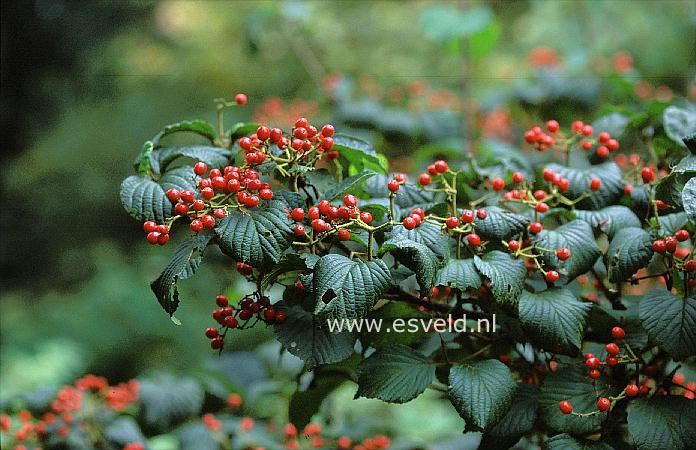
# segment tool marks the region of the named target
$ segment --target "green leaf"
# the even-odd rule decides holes
[[[444,267],[438,272],[436,280],[436,285],[441,286],[447,286],[464,291],[468,289],[477,289],[481,286],[482,282],[481,278],[478,272],[473,258],[465,259],[449,259]]]
[[[218,147],[204,146],[193,146],[191,147],[172,147],[155,150],[151,156],[151,166],[154,173],[158,174],[166,172],[169,166],[178,159],[183,157],[206,163],[211,168],[222,168],[228,164],[231,153],[229,150]]]
[[[400,208],[414,208],[419,205],[429,204],[433,202],[433,197],[432,193],[424,191],[410,184],[403,184],[395,196],[395,204]],[[390,178],[385,175],[379,174],[366,180],[365,187],[365,192],[372,197],[371,202],[373,202],[377,199],[384,199],[384,205],[388,206],[390,200],[386,196],[388,193],[387,184]]]
[[[172,210],[172,205],[170,201],[166,196],[165,192],[160,185],[148,178],[137,176],[129,176],[122,182],[120,190],[120,199],[123,206],[130,216],[139,221],[153,220],[159,223],[164,223],[165,219],[171,216]]]
[[[580,220],[574,220],[553,230],[545,230],[533,237],[533,243],[537,246],[553,252],[543,252],[542,259],[547,266],[557,268],[559,273],[566,276],[568,282],[590,270],[600,256],[601,252],[594,238],[591,226],[587,222]],[[555,254],[555,250],[563,247],[568,248],[571,252],[571,257],[565,261],[560,261]]]
[[[250,122],[239,122],[234,125],[226,132],[226,136],[231,140],[233,140],[236,138],[254,133],[260,125],[258,123]]]
[[[501,25],[498,20],[493,19],[484,29],[471,36],[469,40],[469,54],[473,61],[479,61],[487,56],[497,47],[501,32]]]
[[[264,273],[260,284],[262,292],[269,288],[282,276],[292,272],[307,272],[312,268],[308,266],[308,260],[295,253],[288,253],[283,256],[281,260],[268,271]]]
[[[265,207],[259,207],[249,210],[238,210],[230,212],[218,225],[215,230],[220,239],[220,247],[223,252],[231,256],[238,261],[242,261],[254,267],[269,267],[277,263],[281,258],[282,254],[290,245],[292,234],[292,230],[286,211],[287,206],[285,202],[275,200]]]
[[[179,301],[179,296],[176,283],[180,279],[185,279],[190,277],[195,273],[199,266],[202,258],[202,254],[212,238],[212,234],[206,233],[202,233],[178,245],[174,251],[171,258],[158,277],[149,284],[162,307],[171,317],[178,307]]]
[[[579,169],[565,166],[553,163],[546,166],[563,177],[569,179],[569,189],[563,194],[567,197],[574,200],[586,193],[591,193],[590,197],[579,201],[576,206],[582,209],[600,209],[615,203],[623,196],[624,183],[620,168],[613,162],[606,162],[601,164],[592,166],[587,169]],[[592,178],[597,178],[601,180],[601,186],[599,190],[591,192],[589,186]]]
[[[494,206],[486,208],[487,216],[484,220],[477,218],[475,219],[476,231],[482,238],[494,240],[506,240],[524,231],[531,221],[528,217],[513,213],[502,208]]]
[[[438,268],[442,265],[440,259],[427,247],[423,244],[407,239],[401,239],[397,238],[386,241],[378,251],[380,256],[388,252],[394,256],[398,261],[415,273],[416,279],[419,286],[421,296],[428,296],[433,289]]]
[[[685,450],[693,447],[696,442],[696,414],[693,401],[683,397],[669,396],[656,397],[648,399],[641,399],[631,402],[627,410],[628,432],[633,445],[639,450],[660,450],[664,449],[679,450]]]
[[[653,256],[652,243],[653,239],[649,233],[640,228],[623,228],[616,233],[609,245],[605,258],[608,274],[609,282],[616,283],[627,280],[641,268],[645,267],[649,263]]]
[[[580,210],[575,211],[577,219],[587,222],[593,229],[597,229],[607,235],[611,240],[617,232],[624,228],[641,228],[641,221],[632,210],[625,206],[613,205],[596,211]]]
[[[136,160],[135,165],[137,172],[140,177],[148,177],[151,175],[151,171],[150,162],[152,153],[154,149],[153,141],[146,141],[141,152]]]
[[[680,146],[685,147],[683,139],[695,133],[696,133],[696,108],[692,107],[686,108],[681,108],[674,106],[669,106],[664,110],[663,117],[663,124],[666,135]]]
[[[685,184],[681,194],[682,198],[682,202],[684,209],[691,220],[696,221],[696,175]]]
[[[461,417],[471,426],[480,430],[484,430],[492,426],[506,414],[512,403],[517,386],[508,367],[500,361],[491,359],[462,365],[455,365],[450,369],[449,380],[449,394],[450,400]]]
[[[168,170],[159,180],[159,183],[165,193],[168,189],[173,188],[181,191],[188,190],[195,192],[197,189],[197,184],[198,178],[193,171],[192,166],[185,166]]]
[[[410,240],[424,245],[441,259],[448,259],[450,252],[451,238],[447,235],[443,233],[439,225],[431,222],[423,222],[417,227],[411,230],[407,229],[401,225],[396,225],[393,229],[389,236],[389,240],[400,241]]]
[[[612,447],[604,443],[574,437],[564,433],[552,437],[546,440],[543,447],[546,450],[613,450]]]
[[[363,182],[377,173],[372,171],[366,170],[347,178],[335,185],[330,189],[325,192],[322,198],[331,201],[335,200],[347,193],[355,193],[354,190],[357,187]]]
[[[660,289],[646,294],[640,303],[639,315],[643,326],[653,341],[667,352],[676,360],[681,360],[690,356],[696,355],[696,298],[690,297],[684,299],[677,297],[668,291]]]
[[[205,120],[186,120],[165,126],[152,140],[153,145],[157,147],[161,139],[169,135],[179,132],[189,132],[201,135],[213,143],[217,135],[217,132],[213,125],[206,121]]]
[[[435,6],[426,9],[421,19],[421,27],[426,36],[435,41],[447,43],[453,40],[468,37],[485,29],[494,18],[492,13],[489,8],[480,6],[469,8],[465,11],[460,10],[449,6]]]
[[[297,391],[292,395],[288,409],[289,421],[299,429],[303,429],[307,424],[311,422],[312,416],[318,412],[324,400],[342,384],[346,382],[346,376],[332,375],[315,376],[312,382],[305,391]]]
[[[358,260],[354,260],[338,254],[330,254],[322,257],[317,263],[314,268],[313,284],[316,302],[315,307],[315,314],[324,319],[362,319],[369,312],[382,294],[391,285],[391,276],[386,265],[381,259],[365,262]]]
[[[660,231],[660,235],[663,236],[672,235],[681,228],[685,227],[688,221],[688,215],[684,212],[679,212],[660,216],[659,215]]]
[[[617,112],[613,112],[599,118],[592,123],[593,129],[597,132],[605,131],[609,133],[614,137],[618,139],[624,132],[630,120],[629,117],[624,114]]]
[[[519,318],[523,328],[531,341],[545,350],[555,353],[575,354],[581,346],[585,327],[592,304],[579,301],[571,291],[565,288],[551,288],[545,291],[534,293],[523,291],[519,300]]]
[[[170,430],[171,426],[179,422],[198,415],[201,409],[204,398],[204,392],[201,386],[194,379],[185,377],[175,377],[170,374],[160,373],[153,376],[140,380],[139,399],[143,409],[142,417],[147,424],[160,431]]]
[[[334,140],[334,145],[332,149],[338,151],[340,155],[346,159],[357,171],[361,171],[365,169],[371,170],[375,172],[386,174],[388,169],[384,160],[380,158],[372,145],[366,141],[358,138],[342,134],[335,134],[333,138]]]
[[[513,258],[507,253],[495,250],[485,254],[483,257],[474,256],[474,263],[479,273],[490,280],[492,292],[497,302],[504,304],[516,304],[523,289],[527,271],[523,262]]]
[[[537,418],[537,408],[538,388],[534,385],[518,384],[512,405],[507,413],[492,427],[483,434],[481,442],[479,446],[479,450],[494,450],[513,447],[518,440],[524,435],[531,431]]]
[[[383,401],[393,403],[405,403],[419,396],[432,382],[435,376],[435,365],[420,353],[404,345],[393,345],[376,351],[362,362],[358,371],[358,389],[354,397],[378,398]]]
[[[276,339],[282,344],[287,351],[303,360],[309,369],[321,365],[338,362],[346,359],[353,353],[354,341],[353,337],[349,331],[331,332],[324,321],[297,306],[285,308],[287,319],[281,323],[274,324],[274,331]]]
[[[569,400],[577,413],[585,413],[596,411],[596,403],[598,395],[607,397],[612,394],[607,378],[603,375],[598,379],[593,382],[586,374],[586,369],[582,361],[575,359],[562,360],[558,371],[549,373],[541,386],[539,400],[541,417],[547,426],[553,430],[575,434],[584,434],[592,432],[606,419],[607,413],[601,413],[589,416],[564,415],[559,408],[559,403],[564,400]]]

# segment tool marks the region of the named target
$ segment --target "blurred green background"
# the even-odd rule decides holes
[[[59,0],[22,1],[2,4],[2,260],[0,397],[7,399],[29,389],[66,383],[86,370],[105,375],[114,382],[160,368],[183,372],[202,365],[211,355],[203,335],[215,293],[225,291],[232,295],[245,289],[228,261],[210,251],[207,265],[192,279],[182,282],[181,327],[172,324],[148,288],[174,246],[156,249],[146,244],[139,225],[122,211],[118,198],[118,183],[132,171],[132,161],[142,144],[166,124],[189,118],[215,119],[212,99],[247,92],[250,106],[231,112],[226,121],[253,120],[284,126],[299,115],[330,121],[376,140],[400,169],[409,170],[422,153],[414,153],[421,145],[445,142],[461,150],[482,137],[518,143],[520,132],[534,121],[551,117],[593,119],[605,105],[677,96],[695,99],[696,3],[688,0],[466,1],[148,1],[82,2]],[[426,402],[434,412],[444,407],[427,396],[389,415],[408,430]],[[259,329],[252,333],[237,333],[233,347],[251,351],[272,335]],[[421,434],[460,433],[459,421],[446,409],[439,429],[420,429]],[[342,415],[367,407],[388,409],[378,402],[363,400],[339,411]],[[340,398],[351,396],[354,387],[348,386]]]

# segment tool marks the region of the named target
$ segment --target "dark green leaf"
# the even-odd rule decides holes
[[[491,359],[462,365],[455,365],[450,369],[449,380],[449,394],[450,400],[462,418],[471,426],[477,429],[484,430],[493,425],[505,415],[510,407],[517,386],[508,367],[500,361]]]
[[[570,290],[563,288],[552,288],[545,291],[534,293],[523,291],[519,301],[519,318],[523,328],[531,341],[546,350],[555,353],[575,354],[581,346],[585,326],[592,304],[580,301]]]
[[[288,410],[289,418],[290,422],[300,429],[304,428],[307,424],[311,422],[312,416],[318,412],[324,399],[346,381],[346,377],[338,375],[325,375],[323,376],[315,376],[314,380],[306,390],[293,393],[290,402]]]
[[[632,210],[625,206],[613,205],[596,211],[578,210],[575,211],[577,219],[582,220],[590,224],[593,229],[597,229],[606,234],[611,240],[618,230],[625,228],[640,228],[641,224],[640,220]]]
[[[546,440],[543,448],[546,450],[613,450],[612,447],[604,443],[574,437],[564,433],[565,434],[560,434]]]
[[[416,279],[419,285],[421,296],[428,296],[433,288],[438,268],[442,265],[440,259],[427,247],[423,244],[407,239],[394,238],[385,242],[379,250],[379,254],[382,255],[388,252],[394,256],[398,261],[415,273]]]
[[[377,174],[373,171],[365,170],[356,175],[346,178],[338,184],[336,184],[330,189],[325,192],[322,198],[331,201],[335,200],[347,193],[355,193],[353,188],[359,187],[360,183]]]
[[[154,173],[158,174],[166,172],[169,165],[181,157],[190,158],[196,161],[201,161],[207,164],[211,168],[221,168],[225,166],[229,163],[230,151],[219,147],[203,146],[193,146],[191,147],[171,147],[155,150],[151,156],[151,166]]]
[[[473,257],[465,259],[449,259],[444,267],[438,273],[436,280],[436,285],[441,286],[447,286],[464,291],[468,289],[477,289],[481,286],[482,280],[476,268]]]
[[[696,107],[682,108],[674,106],[669,106],[664,110],[663,119],[663,124],[665,132],[674,142],[681,146],[686,146],[682,139],[696,133]]]
[[[206,121],[202,120],[185,120],[180,122],[165,126],[152,140],[155,147],[159,146],[159,141],[166,136],[179,132],[189,132],[198,134],[208,139],[211,143],[215,140],[217,133],[213,125]]]
[[[430,318],[428,314],[420,311],[416,306],[400,302],[391,302],[370,312],[367,317],[367,321],[374,320],[372,323],[381,323],[382,325],[378,331],[375,327],[368,331],[366,326],[362,328],[360,339],[362,343],[374,348],[381,348],[396,344],[410,345],[423,339],[428,335],[420,327],[417,332],[397,333],[390,332],[392,327],[396,321],[407,321],[411,319],[421,320]],[[363,322],[366,324],[370,322]]]
[[[255,208],[251,210],[239,210],[230,212],[219,224],[215,230],[220,239],[220,249],[238,261],[242,261],[255,267],[269,267],[277,263],[281,258],[283,251],[289,247],[292,235],[292,229],[286,212],[287,204],[282,201],[273,200],[268,206]]]
[[[289,253],[284,255],[278,263],[272,266],[270,270],[263,274],[263,277],[261,281],[261,291],[265,291],[277,281],[279,277],[291,272],[303,272],[308,271],[312,268],[308,266],[308,260],[295,253]]]
[[[618,139],[623,133],[630,120],[629,117],[624,114],[618,112],[614,112],[603,116],[596,120],[592,123],[593,129],[597,132],[605,131],[609,133],[614,137]]]
[[[172,210],[172,205],[161,186],[150,179],[134,175],[127,178],[122,182],[120,190],[120,199],[123,206],[130,216],[139,221],[152,220],[162,224],[166,219],[171,216]]]
[[[400,190],[396,193],[395,200],[396,206],[409,210],[416,207],[416,205],[433,203],[433,194],[422,190],[410,184],[406,184],[401,186]],[[385,206],[388,206],[388,198],[386,197],[388,193],[387,184],[390,178],[385,175],[379,174],[366,180],[365,187],[365,192],[375,199],[382,198],[386,199]]]
[[[643,325],[652,340],[671,355],[675,360],[681,360],[690,356],[696,355],[696,298],[690,297],[684,299],[677,297],[668,291],[660,289],[647,293],[640,303],[639,315]]]
[[[474,261],[477,270],[484,276],[490,280],[492,292],[497,302],[504,304],[516,304],[523,289],[527,271],[523,262],[513,258],[507,253],[495,250],[485,254],[481,257],[475,256]]]
[[[361,319],[370,311],[379,297],[391,285],[391,278],[388,267],[381,259],[365,262],[358,260],[354,260],[338,254],[329,254],[321,258],[314,267],[314,273],[313,284],[316,302],[315,307],[315,314],[324,319]]]
[[[371,144],[363,140],[358,138],[340,134],[334,135],[334,145],[332,149],[338,151],[340,155],[346,159],[358,172],[366,169],[385,174],[387,173],[387,165],[384,159],[381,159]]]
[[[608,277],[610,282],[617,283],[627,280],[641,268],[645,267],[649,263],[653,256],[654,252],[652,249],[652,238],[649,233],[640,228],[623,228],[617,232],[611,241],[606,254],[605,260],[608,272]]]
[[[592,432],[606,419],[606,413],[587,416],[565,415],[559,410],[559,403],[564,400],[569,400],[577,413],[585,413],[596,411],[597,396],[611,397],[612,392],[605,375],[594,381],[597,387],[593,386],[593,380],[586,375],[586,369],[581,360],[569,359],[567,363],[562,363],[557,371],[549,373],[541,386],[539,401],[541,416],[548,427],[559,432],[567,432],[573,434],[584,434]]]
[[[502,240],[506,240],[524,231],[531,221],[525,216],[519,215],[498,207],[486,207],[487,217],[482,220],[477,217],[474,222],[476,226],[476,231],[483,239]]]
[[[348,358],[353,353],[353,337],[349,331],[331,332],[328,328],[326,322],[297,306],[285,309],[287,317],[285,321],[274,325],[275,337],[284,347],[287,351],[303,360],[309,369],[319,365],[334,363]]]
[[[615,163],[611,162],[604,162],[606,163],[592,166],[587,169],[580,169],[564,166],[557,164],[550,164],[546,166],[563,177],[569,179],[569,189],[563,194],[567,197],[574,200],[586,193],[591,193],[591,196],[578,202],[576,206],[583,209],[599,209],[617,202],[623,194],[624,183],[621,171]],[[601,180],[601,186],[599,190],[591,192],[589,186],[592,178],[597,178]]]
[[[204,250],[212,238],[212,234],[200,234],[178,245],[169,261],[160,274],[150,285],[160,304],[171,317],[179,305],[179,299],[178,290],[176,284],[178,279],[186,279],[193,275],[196,271],[201,261],[201,256]]]
[[[518,384],[512,405],[508,412],[491,428],[483,433],[482,439],[478,450],[494,450],[513,447],[518,440],[532,429],[537,417],[537,406],[538,388],[534,385]]]
[[[140,380],[140,402],[144,411],[143,418],[147,424],[160,430],[169,430],[172,425],[184,420],[198,415],[203,404],[204,392],[201,386],[192,378],[180,377],[162,373],[145,379]]]
[[[435,365],[420,353],[404,345],[394,345],[377,350],[360,364],[358,375],[358,390],[354,397],[377,398],[386,402],[397,403],[405,403],[419,396],[432,382],[435,376]]]
[[[692,401],[682,397],[664,396],[637,400],[631,402],[627,410],[628,430],[629,436],[634,446],[640,450],[661,450],[665,449],[676,450],[692,449],[696,439],[696,410]]]
[[[447,235],[443,233],[440,226],[431,222],[425,222],[410,231],[401,225],[396,225],[389,236],[390,239],[395,241],[410,240],[424,245],[437,255],[440,259],[448,259],[450,252],[450,246],[451,238]]]
[[[601,254],[599,247],[595,241],[591,226],[587,222],[580,220],[574,220],[553,230],[544,230],[533,238],[533,242],[537,246],[553,252],[544,252],[542,258],[547,266],[557,268],[560,273],[566,276],[569,282],[591,269]],[[571,252],[571,257],[565,261],[560,261],[555,254],[555,250],[563,247],[568,248]]]
[[[227,137],[232,140],[239,137],[244,136],[251,134],[255,132],[260,124],[252,122],[247,123],[243,122],[239,122],[232,126],[226,133]]]

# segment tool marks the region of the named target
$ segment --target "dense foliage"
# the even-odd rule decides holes
[[[469,429],[483,431],[482,447],[499,448],[501,440],[512,446],[523,436],[543,431],[548,448],[637,445],[641,448],[686,448],[695,439],[694,384],[686,381],[674,364],[696,356],[696,267],[691,239],[696,228],[696,142],[685,135],[693,110],[668,107],[660,118],[663,149],[648,162],[635,155],[611,158],[621,148],[616,136],[628,125],[654,128],[655,115],[647,111],[613,113],[592,125],[575,120],[567,131],[555,119],[525,132],[524,139],[538,154],[528,159],[511,148],[499,158],[465,158],[455,164],[438,159],[412,182],[404,173],[389,173],[387,161],[366,141],[336,132],[331,124],[316,127],[304,118],[297,119],[291,131],[240,123],[225,131],[223,113],[230,106],[247,104],[242,93],[233,101],[218,101],[218,129],[203,121],[188,121],[168,126],[145,145],[135,164],[138,173],[122,182],[121,200],[128,213],[142,222],[150,244],[168,244],[170,231],[183,221],[194,234],[176,246],[170,262],[151,286],[164,310],[173,317],[179,303],[177,281],[194,275],[208,246],[216,246],[235,262],[237,271],[255,286],[250,293],[234,302],[219,294],[212,316],[218,324],[204,331],[215,350],[234,344],[234,331],[266,323],[287,351],[304,360],[307,370],[341,365],[346,378],[358,383],[357,395],[403,404],[430,388],[444,392]],[[417,324],[411,333],[389,334],[390,330],[329,329],[330,323],[360,324],[362,319],[378,319],[395,326],[397,319]],[[182,147],[165,145],[168,135],[185,132],[201,135],[208,144]],[[658,419],[669,423],[669,432],[655,429],[651,423]],[[317,371],[315,381],[320,383],[323,371]],[[452,329],[463,318],[465,327]]]

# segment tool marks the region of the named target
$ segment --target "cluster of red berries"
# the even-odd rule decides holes
[[[90,426],[87,422],[82,420],[83,405],[95,402],[101,402],[108,408],[116,412],[121,412],[139,399],[139,383],[136,379],[111,387],[105,378],[89,374],[77,380],[73,385],[63,386],[49,405],[50,409],[37,419],[27,410],[23,410],[18,413],[19,424],[15,428],[12,419],[9,415],[0,415],[0,430],[4,433],[11,433],[11,437],[17,444],[14,449],[27,449],[26,444],[33,443],[48,442],[54,436],[63,439],[69,438],[73,425],[80,427]],[[3,444],[8,444],[3,435]],[[84,398],[89,395],[89,399]]]
[[[327,123],[319,130],[305,118],[300,118],[295,121],[291,136],[285,136],[281,128],[269,128],[265,126],[260,126],[253,135],[239,139],[239,145],[245,151],[247,164],[260,164],[265,161],[266,155],[270,150],[270,144],[282,149],[292,149],[298,153],[303,155],[315,150],[317,154],[327,152],[327,158],[334,159],[339,155],[335,152],[330,152],[334,144],[333,136],[335,132],[333,125]]]
[[[388,190],[392,193],[396,193],[400,188],[402,184],[406,183],[407,179],[406,175],[402,173],[398,173],[394,175],[393,179],[389,180],[387,184]]]
[[[619,150],[619,142],[611,137],[609,133],[605,131],[599,133],[596,140],[591,139],[594,133],[593,127],[576,119],[571,125],[571,132],[581,137],[580,146],[584,151],[589,151],[597,144],[595,152],[598,157],[605,158],[612,152]],[[560,126],[557,120],[550,120],[546,122],[546,129],[549,134],[545,133],[540,126],[535,126],[525,132],[524,137],[525,141],[539,151],[544,151],[554,146],[558,142],[566,142],[566,138],[560,131]]]
[[[448,172],[449,168],[448,163],[443,160],[438,160],[432,164],[427,167],[426,172],[420,175],[419,180],[421,186],[427,186],[431,184],[434,177],[440,176]]]
[[[221,333],[216,327],[208,327],[205,331],[205,336],[212,341],[210,343],[212,348],[218,350],[223,348],[225,335],[228,329],[245,328],[252,318],[266,322],[267,324],[280,323],[286,321],[286,315],[284,311],[271,305],[269,297],[264,296],[254,297],[250,296],[244,297],[239,304],[238,310],[229,305],[229,300],[227,296],[220,294],[215,299],[218,308],[212,311],[212,318],[225,330]],[[244,325],[239,323],[244,321]]]
[[[678,242],[683,242],[689,239],[690,235],[688,231],[684,229],[680,229],[672,236],[667,236],[663,238],[655,240],[652,244],[652,248],[655,252],[660,253],[670,253],[674,254],[677,250],[678,246]]]
[[[486,219],[489,215],[485,209],[471,210],[467,209],[462,211],[460,218],[453,216],[448,217],[445,221],[445,228],[452,230],[456,230],[461,226],[465,226],[474,222],[475,218],[482,220]],[[467,242],[472,246],[476,247],[481,245],[481,239],[478,234],[471,232],[466,235]],[[460,230],[464,232],[465,230]]]
[[[146,237],[147,241],[152,245],[165,245],[169,240],[169,226],[162,224],[157,224],[156,222],[148,220],[143,223],[143,231],[147,234]]]
[[[498,177],[492,180],[492,184],[493,190],[497,192],[503,190],[505,186],[505,182],[502,178]],[[524,175],[520,172],[513,172],[512,179],[513,183],[520,184],[524,182]],[[513,196],[516,197],[520,195],[517,193]]]
[[[591,379],[600,379],[602,366],[607,366],[612,367],[617,366],[620,362],[621,349],[616,342],[611,342],[605,345],[605,349],[607,356],[603,362],[592,353],[584,353],[585,367],[588,369],[587,374]],[[599,397],[597,400],[597,409],[601,412],[606,412],[610,410],[612,405],[612,400],[605,397]],[[636,397],[641,391],[636,384],[628,384],[624,391],[626,397]],[[620,341],[625,338],[625,330],[621,327],[617,326],[612,328],[611,332],[612,336],[615,340]],[[559,402],[559,408],[563,414],[571,414],[573,411],[573,405],[567,400]]]
[[[420,225],[424,220],[426,216],[425,211],[421,208],[415,208],[410,212],[408,216],[405,217],[402,221],[403,226],[408,230],[414,229]]]
[[[358,200],[353,194],[346,194],[342,199],[343,205],[338,207],[334,206],[327,200],[322,200],[315,206],[310,207],[306,212],[303,208],[295,208],[289,212],[288,217],[298,223],[293,226],[293,231],[296,236],[301,237],[306,236],[306,229],[303,223],[307,218],[310,222],[312,230],[316,233],[324,233],[349,221],[358,219],[368,225],[373,221],[373,217],[371,213],[366,211],[361,212],[357,205]],[[339,240],[346,241],[350,239],[351,235],[349,230],[345,228],[338,228],[337,235]]]

